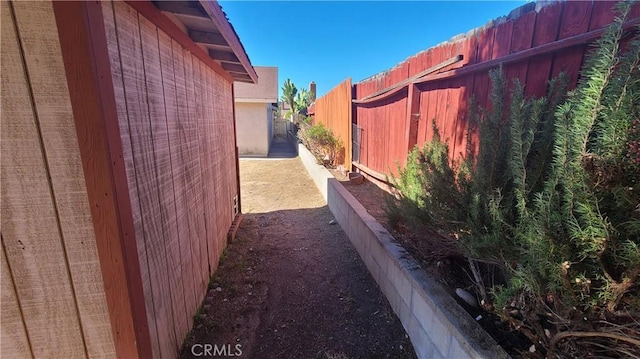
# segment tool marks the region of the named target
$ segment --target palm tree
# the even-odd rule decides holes
[[[292,80],[288,79],[284,83],[282,89],[282,95],[281,100],[285,103],[289,105],[291,110],[291,113],[295,115],[296,111],[296,95],[298,91],[295,85],[290,81]]]
[[[296,112],[297,114],[306,115],[307,108],[309,107],[312,101],[312,96],[311,92],[303,88],[297,93],[296,99],[295,97],[296,108]]]

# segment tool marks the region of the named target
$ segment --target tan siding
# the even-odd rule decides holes
[[[183,174],[185,166],[182,159],[176,90],[171,41],[169,36],[160,31],[159,35],[160,57],[164,88],[168,139],[170,150],[171,172],[176,210],[176,227],[177,237],[169,238],[169,251],[173,258],[174,266],[172,276],[178,287],[175,291],[174,300],[174,307],[180,317],[176,316],[176,325],[178,341],[184,337],[184,331],[191,327],[192,320],[188,298],[192,291],[183,278],[189,275],[186,264],[189,259],[189,248],[183,244],[188,244],[189,236],[188,218],[185,191],[185,183]],[[182,307],[181,311],[178,306]]]
[[[36,357],[85,357],[87,353],[84,336],[91,341],[89,354],[99,356],[100,352],[113,353],[113,348],[96,250],[86,203],[86,192],[79,157],[79,151],[73,127],[69,127],[71,112],[54,20],[50,3],[13,3],[17,24],[13,23],[8,2],[2,2],[2,239],[15,284],[16,301],[14,305],[19,301],[33,353]],[[5,291],[12,287],[3,284],[3,298],[12,298]],[[3,301],[3,313],[8,312],[7,303]],[[8,331],[3,320],[3,334]],[[74,293],[72,279],[77,286]],[[79,294],[78,289],[87,291]]]
[[[97,249],[82,166],[58,35],[56,31],[43,31],[43,29],[52,29],[56,27],[52,4],[48,2],[26,3],[17,1],[14,6],[21,36],[38,119],[47,160],[61,228],[83,332],[89,357],[112,357],[115,352]]]
[[[200,301],[196,296],[196,292],[197,278],[205,274],[198,272],[197,259],[201,257],[196,252],[194,242],[195,238],[191,238],[191,232],[189,226],[189,215],[188,210],[190,198],[187,195],[187,187],[189,179],[189,175],[188,167],[189,161],[186,136],[187,135],[186,128],[188,122],[186,94],[186,90],[184,82],[184,58],[182,54],[182,47],[176,42],[171,40],[167,45],[173,59],[174,79],[176,87],[176,100],[178,115],[174,120],[174,124],[178,129],[178,141],[175,141],[176,149],[179,154],[179,161],[177,162],[180,166],[175,174],[180,176],[180,185],[175,187],[176,192],[179,190],[183,199],[180,217],[180,225],[188,235],[180,239],[180,245],[185,274],[184,279],[184,294],[187,305],[187,310],[190,314],[193,308],[197,308]],[[188,321],[190,327],[193,323],[192,318],[190,315]]]
[[[174,357],[193,323],[192,318],[204,297],[210,275],[209,265],[215,269],[232,220],[232,199],[236,191],[235,142],[233,137],[231,84],[217,74],[177,42],[125,3],[104,6],[113,78],[132,206],[151,338],[155,356]]]
[[[145,236],[144,232],[141,206],[138,202],[139,198],[137,186],[136,170],[133,158],[133,151],[130,128],[128,122],[128,113],[123,71],[120,54],[122,47],[119,46],[115,15],[117,9],[113,7],[111,2],[103,2],[103,15],[111,65],[113,84],[116,103],[118,120],[122,142],[123,159],[125,164],[129,191],[130,192],[132,215],[134,223],[136,241],[145,298],[147,317],[150,322],[155,318],[154,308],[151,302],[153,297],[149,267],[149,263],[144,240]],[[149,323],[149,328],[152,345],[153,356],[158,358],[160,351],[155,323]]]
[[[191,220],[194,223],[197,235],[196,240],[196,245],[199,258],[196,258],[200,267],[198,271],[201,273],[201,280],[196,288],[197,292],[196,298],[201,298],[205,295],[209,279],[209,263],[207,253],[207,237],[205,214],[206,210],[204,206],[202,177],[201,175],[200,144],[198,134],[199,120],[196,112],[193,69],[192,55],[189,51],[183,48],[186,94],[186,104],[189,124],[188,129],[188,142],[191,161],[190,160],[191,167],[190,171],[192,179],[190,209],[189,211]]]
[[[125,100],[127,111],[127,117],[133,154],[136,181],[138,198],[131,197],[133,205],[140,205],[143,238],[138,238],[138,241],[143,241],[147,257],[151,294],[146,300],[146,304],[153,308],[149,326],[156,326],[157,338],[151,337],[152,342],[157,341],[160,352],[153,355],[171,356],[175,351],[171,338],[176,338],[172,326],[170,292],[168,287],[166,261],[162,256],[164,239],[162,224],[153,139],[151,129],[147,90],[146,76],[137,12],[123,2],[114,2],[117,33],[125,92]]]
[[[32,357],[29,341],[27,336],[18,301],[15,287],[13,284],[13,279],[4,254],[5,250],[3,241],[1,255],[0,279],[0,315],[2,319],[0,340],[2,344],[0,347],[0,357],[7,358],[28,358]],[[3,2],[3,11],[5,10]]]

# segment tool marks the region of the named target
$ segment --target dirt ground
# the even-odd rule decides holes
[[[415,358],[414,350],[402,326],[339,225],[330,223],[333,218],[299,158],[276,160],[241,159],[240,163],[242,206],[245,216],[234,242],[228,246],[216,275],[212,280],[202,315],[198,315],[192,332],[187,340],[181,354],[182,358],[200,357],[191,353],[194,344],[226,346],[227,353],[238,354],[235,345],[241,345],[242,357],[251,358]],[[196,346],[195,354],[200,354],[202,347]]]

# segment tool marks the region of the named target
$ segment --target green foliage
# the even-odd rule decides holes
[[[638,333],[640,254],[640,28],[624,52],[620,50],[623,25],[631,4],[624,2],[617,5],[619,16],[598,41],[587,57],[576,90],[566,94],[566,77],[551,80],[546,98],[530,99],[524,98],[522,85],[516,80],[509,87],[501,69],[490,71],[492,86],[490,111],[472,108],[470,130],[477,129],[480,139],[478,154],[461,163],[451,163],[447,144],[442,142],[436,128],[433,140],[410,154],[407,164],[394,181],[399,193],[399,200],[390,202],[388,213],[393,223],[404,222],[415,229],[425,225],[436,226],[457,239],[469,258],[497,264],[496,269],[507,274],[508,281],[489,289],[496,311],[508,322],[528,329],[523,332],[534,342],[552,351],[557,350],[543,327],[552,328],[552,332],[584,330],[583,323],[572,320],[577,317],[592,320],[591,331],[613,330],[601,318],[613,318],[623,313],[629,333]],[[587,350],[575,344],[572,351]],[[601,345],[614,346],[602,338]],[[619,346],[628,352],[631,347]],[[484,285],[476,278],[478,287]],[[622,339],[616,345],[627,343]]]
[[[292,112],[296,114],[296,101],[295,101],[298,90],[291,80],[287,79],[284,83],[282,89],[282,93],[281,100],[287,104],[288,104]]]
[[[306,112],[308,107],[311,105],[312,101],[312,93],[307,90],[303,88],[299,90],[295,99],[296,109],[296,113],[306,116]]]
[[[321,123],[313,124],[309,116],[305,120],[301,121],[298,136],[302,142],[314,155],[320,163],[324,163],[331,166],[335,165],[336,157],[343,148],[341,141],[337,138],[331,130],[327,128]]]

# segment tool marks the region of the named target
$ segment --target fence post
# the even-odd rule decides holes
[[[420,118],[420,106],[421,90],[414,84],[410,84],[408,87],[407,106],[406,117],[406,134],[405,138],[408,151],[411,152],[417,143],[418,125]]]

